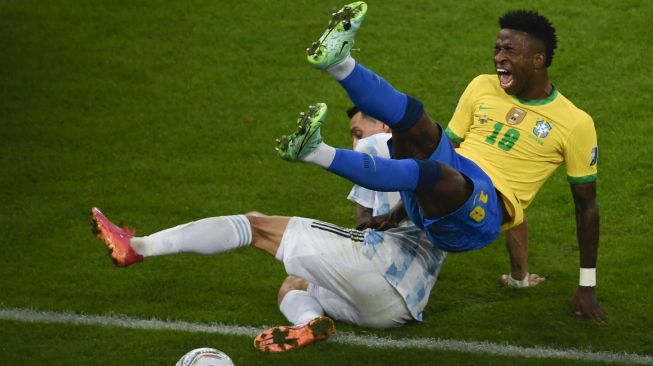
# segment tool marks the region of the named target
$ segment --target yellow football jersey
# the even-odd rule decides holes
[[[537,100],[525,100],[506,94],[500,86],[497,75],[480,75],[473,80],[462,94],[455,112],[446,130],[447,135],[461,146],[456,151],[475,162],[489,175],[498,191],[503,195],[503,200],[513,220],[503,225],[504,230],[523,222],[523,211],[532,201],[543,184],[564,161],[567,173],[570,184],[596,181],[598,152],[596,132],[592,118],[572,103],[555,89],[548,98]]]

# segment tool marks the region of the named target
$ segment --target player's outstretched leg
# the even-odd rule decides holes
[[[354,44],[354,39],[357,32],[365,17],[367,10],[367,4],[361,1],[357,1],[345,6],[337,12],[333,14],[328,26],[322,36],[307,49],[307,58],[310,64],[319,69],[326,69],[343,61],[350,53],[350,51]]]
[[[247,215],[235,215],[210,217],[175,226],[143,237],[135,237],[133,232],[126,228],[121,228],[111,223],[99,209],[93,207],[91,211],[93,230],[98,237],[102,239],[116,265],[123,267],[142,261],[146,257],[183,253],[195,253],[205,255],[217,254],[247,246],[254,242],[251,224]],[[277,231],[284,227],[284,221],[281,217],[274,220],[270,220],[268,225]],[[270,233],[261,249],[267,250],[263,247],[275,248],[275,243],[270,242]]]
[[[407,131],[420,121],[423,113],[423,107],[420,101],[397,90],[383,78],[372,71],[359,64],[351,57],[350,53],[356,34],[366,15],[368,6],[363,2],[357,2],[344,6],[341,10],[334,14],[327,29],[316,43],[307,49],[307,59],[312,66],[326,71],[338,81],[348,94],[351,100],[360,110],[390,126],[394,132]],[[430,141],[440,139],[436,134]],[[428,131],[431,135],[434,131]]]
[[[128,266],[134,263],[143,261],[143,256],[137,253],[130,243],[130,239],[134,237],[134,233],[127,228],[121,228],[114,224],[97,208],[92,208],[91,213],[93,229],[94,233],[102,240],[107,248],[112,259],[117,266],[124,267]]]
[[[314,342],[326,339],[333,335],[335,331],[335,325],[332,319],[326,316],[322,316],[312,320],[305,324],[294,326],[280,326],[269,328],[254,338],[254,346],[258,351],[278,353],[284,352],[303,347]]]
[[[276,140],[278,153],[284,160],[293,161],[306,161],[306,158],[318,148],[322,142],[320,132],[320,128],[326,119],[328,109],[326,104],[321,103],[309,106],[307,111],[300,113],[300,117],[297,121],[297,131],[289,136],[283,136]]]
[[[290,161],[310,162],[322,167],[363,187],[378,191],[411,191],[416,192],[432,188],[432,185],[440,179],[441,173],[440,164],[435,161],[419,161],[412,159],[397,160],[384,158],[346,149],[337,149],[325,144],[320,136],[320,128],[325,121],[327,112],[327,104],[320,103],[308,107],[309,111],[300,113],[297,131],[289,136],[283,136],[277,140],[277,152],[284,159]]]

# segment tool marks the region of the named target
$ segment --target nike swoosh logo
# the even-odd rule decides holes
[[[487,106],[483,105],[480,105],[479,108],[479,110],[484,110],[497,109],[494,107]]]
[[[342,53],[343,50],[349,42],[350,41],[346,41],[342,43],[340,50],[338,53],[338,54]]]

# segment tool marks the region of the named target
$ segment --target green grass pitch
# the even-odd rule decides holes
[[[98,205],[110,218],[146,234],[200,218],[258,210],[269,214],[309,216],[346,226],[354,224],[354,206],[344,199],[352,185],[313,166],[287,164],[274,155],[274,138],[291,131],[298,112],[312,102],[327,102],[332,110],[322,135],[334,146],[350,147],[344,110],[349,104],[346,94],[333,80],[306,64],[304,49],[321,34],[330,14],[343,4],[335,1],[132,1],[110,0],[0,1],[0,307],[230,324],[256,327],[286,323],[276,304],[276,294],[285,272],[275,260],[251,248],[212,257],[185,255],[155,258],[127,269],[113,268],[101,243],[90,232],[89,209]],[[653,356],[653,295],[649,214],[653,201],[651,146],[653,3],[645,0],[609,1],[393,1],[369,0],[370,10],[357,39],[355,57],[401,90],[420,97],[431,115],[446,124],[466,84],[479,73],[493,73],[492,52],[499,14],[514,8],[536,9],[549,17],[557,28],[559,46],[549,75],[560,91],[594,117],[599,138],[599,201],[602,212],[597,296],[610,315],[602,327],[574,317],[570,300],[578,279],[578,256],[571,195],[561,168],[545,186],[527,212],[531,231],[530,269],[549,278],[542,286],[524,291],[499,288],[498,277],[509,269],[503,238],[479,252],[449,255],[426,311],[424,323],[384,332],[338,324],[340,331],[396,338],[436,338],[500,343],[529,347],[567,348]],[[202,346],[213,346],[227,352],[238,365],[427,364],[456,365],[561,365],[561,360],[516,358],[442,351],[374,349],[326,342],[286,355],[262,355],[253,350],[250,337],[84,326],[30,323],[0,320],[0,364],[99,365],[172,365],[185,351]],[[567,366],[593,363],[564,361]]]

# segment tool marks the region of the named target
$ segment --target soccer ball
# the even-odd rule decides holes
[[[199,348],[190,351],[180,358],[176,365],[177,366],[234,366],[233,361],[222,351],[212,348]]]

